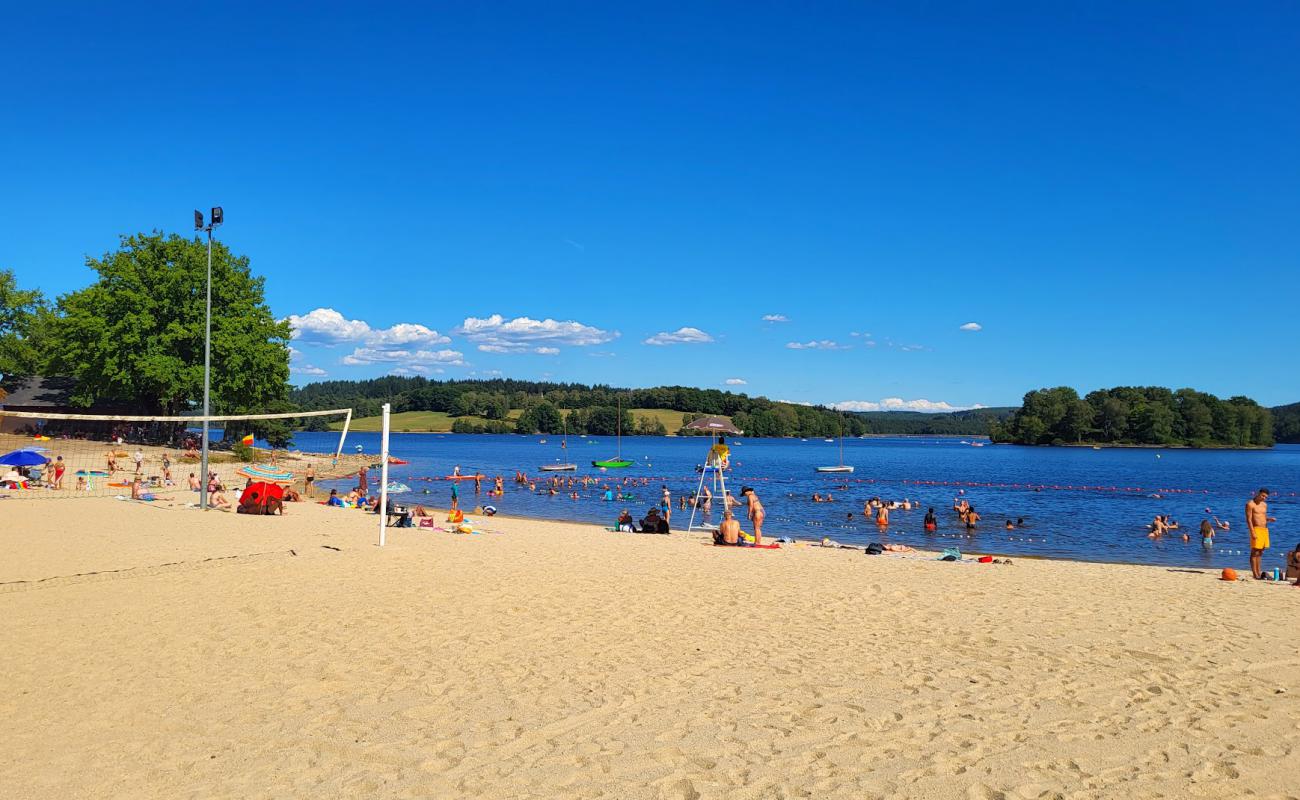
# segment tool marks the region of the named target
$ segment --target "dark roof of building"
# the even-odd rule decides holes
[[[1,387],[8,393],[0,402],[0,407],[11,408],[19,407],[48,408],[66,407],[70,405],[70,398],[75,388],[75,379],[65,377],[49,377],[33,376],[28,378],[6,381]]]

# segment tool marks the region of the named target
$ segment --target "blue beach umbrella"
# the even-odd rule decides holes
[[[7,453],[0,457],[0,465],[20,467],[37,466],[44,465],[49,459],[34,450],[24,449],[20,449]]]

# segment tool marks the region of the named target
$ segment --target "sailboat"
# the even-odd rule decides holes
[[[840,417],[841,429],[839,440],[839,461],[838,465],[830,466],[821,466],[814,468],[817,473],[854,473],[854,467],[850,465],[845,465],[843,457],[843,416],[842,413]]]
[[[625,468],[632,465],[634,461],[624,459],[621,454],[621,397],[618,402],[618,407],[616,423],[617,437],[617,454],[615,458],[591,462],[593,467],[604,468]]]
[[[564,462],[559,458],[555,463],[540,466],[538,471],[545,472],[568,472],[577,470],[577,465],[572,463]],[[567,457],[567,422],[561,414],[564,426],[563,438],[561,446],[565,456]]]

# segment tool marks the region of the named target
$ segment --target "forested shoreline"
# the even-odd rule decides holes
[[[1072,387],[1054,387],[1027,392],[1021,407],[1007,421],[994,424],[989,432],[994,442],[1029,445],[1093,445],[1191,447],[1271,447],[1275,441],[1271,411],[1244,395],[1224,399],[1189,388],[1174,390],[1162,387],[1118,387],[1093,391],[1081,398]]]
[[[390,376],[362,381],[325,381],[296,388],[289,399],[304,410],[351,407],[357,417],[376,417],[386,401],[395,413],[419,411],[443,412],[455,418],[451,431],[467,433],[560,433],[613,435],[622,407],[622,432],[641,435],[694,434],[681,426],[700,415],[728,416],[736,427],[753,437],[823,437],[877,434],[987,435],[990,421],[1008,415],[1012,409],[982,409],[944,414],[928,414],[908,412],[840,412],[828,407],[787,403],[722,390],[675,386],[630,389],[576,384],[505,379],[441,381],[415,377]],[[681,412],[681,422],[674,426],[663,425],[663,421],[633,414],[631,409],[654,409]]]

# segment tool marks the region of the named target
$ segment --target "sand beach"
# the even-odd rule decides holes
[[[697,537],[614,534],[591,525],[492,518],[476,536],[394,528],[380,550],[373,516],[297,503],[280,519],[197,512],[172,499],[149,504],[91,498],[54,501],[0,500],[0,614],[4,627],[0,796],[19,798],[391,797],[396,798],[1300,798],[1300,655],[1295,644],[1300,588],[1221,581],[1205,571],[1017,559],[1012,566],[941,563],[926,555],[869,557],[855,552],[788,545],[774,552],[713,548]]]

